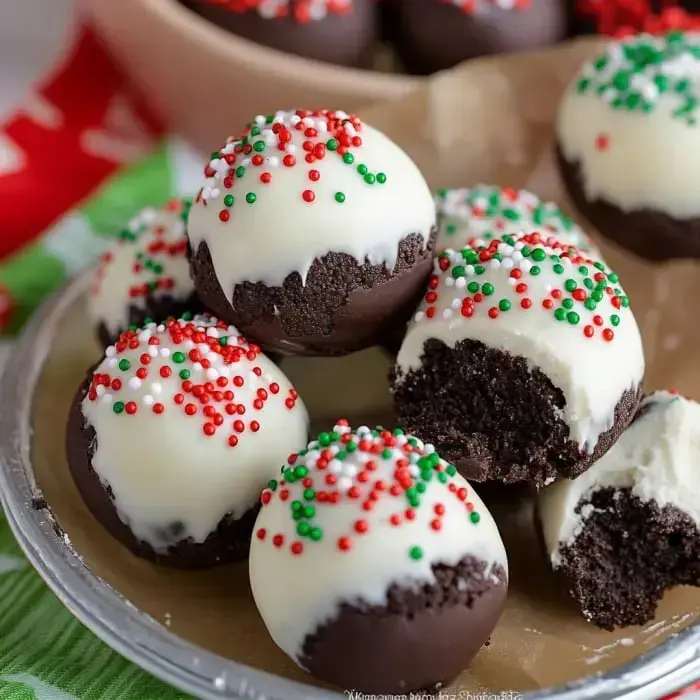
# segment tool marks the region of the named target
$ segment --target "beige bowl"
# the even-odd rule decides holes
[[[301,58],[270,49],[240,38],[199,17],[175,0],[85,0],[96,25],[109,47],[136,83],[168,120],[171,126],[204,151],[211,150],[220,140],[237,131],[256,114],[269,113],[281,108],[335,108],[354,112],[370,102],[398,99],[422,83],[424,79],[395,74],[343,68]]]

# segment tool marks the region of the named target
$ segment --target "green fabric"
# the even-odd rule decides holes
[[[100,187],[77,210],[68,212],[50,229],[24,249],[0,261],[0,289],[9,294],[13,311],[7,324],[0,323],[0,334],[15,335],[44,298],[85,267],[93,263],[136,213],[146,206],[160,206],[173,196],[194,194],[180,191],[175,171],[179,155],[178,146],[167,140],[141,161],[122,170]]]
[[[121,657],[100,641],[71,615],[32,569],[18,548],[4,519],[0,514],[0,700],[188,700],[190,696],[179,692],[162,683]]]

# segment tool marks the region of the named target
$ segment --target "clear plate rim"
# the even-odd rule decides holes
[[[21,335],[7,362],[0,385],[0,496],[7,520],[22,550],[44,581],[76,618],[113,649],[148,672],[175,687],[203,700],[338,700],[346,695],[282,678],[219,656],[182,639],[136,608],[108,584],[92,573],[60,533],[48,509],[36,509],[32,503],[41,495],[34,482],[31,461],[31,414],[34,390],[54,334],[63,314],[87,288],[90,274],[86,272],[60,288],[43,303]],[[647,700],[678,691],[700,678],[700,623],[696,623],[658,646],[619,668],[558,686],[521,694],[522,700],[571,700],[592,697],[602,700]]]

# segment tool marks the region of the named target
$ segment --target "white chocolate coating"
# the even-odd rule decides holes
[[[559,146],[566,160],[580,164],[585,194],[589,200],[603,199],[626,211],[649,208],[679,219],[693,218],[700,215],[700,197],[695,184],[700,176],[700,126],[697,122],[697,106],[678,112],[700,96],[700,36],[688,33],[681,44],[662,37],[640,36],[611,44],[602,58],[585,64],[565,93],[560,105],[556,129]],[[661,58],[643,65],[629,53],[641,45],[652,47]],[[685,90],[677,90],[682,81],[688,81]],[[627,106],[628,101],[637,106],[632,109]],[[668,86],[660,92],[659,84]]]
[[[576,224],[553,202],[545,202],[529,191],[481,184],[471,188],[448,189],[439,191],[435,198],[438,215],[438,237],[436,247],[438,251],[448,249],[458,250],[473,243],[475,239],[486,242],[502,235],[536,231],[552,236],[562,243],[574,246],[584,251],[597,251],[596,246],[580,227]]]
[[[184,218],[189,208],[189,200],[174,200],[161,209],[149,207],[141,211],[130,223],[122,238],[105,253],[94,273],[88,301],[88,312],[91,322],[95,325],[103,323],[111,335],[115,336],[129,327],[129,306],[146,309],[146,292],[155,297],[167,295],[184,302],[194,291],[186,255],[187,241]]]
[[[137,538],[151,545],[157,553],[190,536],[195,543],[202,543],[228,513],[236,520],[254,506],[267,481],[277,475],[288,454],[307,442],[308,420],[306,409],[279,368],[237,334],[237,330],[210,317],[198,317],[192,322],[181,321],[160,325],[150,324],[133,337],[139,340],[133,349],[122,343],[109,347],[93,378],[91,388],[82,403],[82,414],[95,431],[97,445],[91,464],[103,484],[111,488],[117,513]],[[182,526],[175,537],[167,530],[176,523]],[[138,370],[146,370],[146,377],[138,377]],[[224,350],[218,339],[227,337]],[[100,381],[107,374],[108,386]],[[114,380],[121,382],[121,387],[114,388]]]
[[[258,117],[245,141],[255,147],[249,154],[238,152],[243,141],[230,139],[206,168],[207,179],[190,213],[188,231],[194,252],[202,241],[209,246],[216,275],[227,297],[237,284],[247,281],[278,287],[289,274],[299,272],[303,282],[313,261],[331,252],[350,254],[359,263],[384,264],[393,271],[400,241],[412,233],[421,234],[426,242],[436,218],[432,195],[420,171],[403,150],[377,130],[341,112],[302,118],[293,112],[278,112],[267,125],[264,117]],[[332,150],[343,139],[361,138],[361,145],[347,147],[347,155],[341,155],[342,146]],[[307,163],[304,143],[309,142],[320,156]],[[313,193],[314,201],[305,201],[304,193]],[[357,170],[363,165],[369,170],[364,176]]]
[[[431,566],[440,563],[453,566],[469,554],[486,562],[485,576],[494,576],[493,565],[502,565],[507,572],[506,553],[494,519],[468,483],[434,453],[433,447],[407,435],[395,436],[387,448],[380,433],[375,436],[364,426],[351,433],[347,424],[333,428],[339,438],[324,448],[317,439],[309,444],[307,453],[298,457],[282,474],[282,480],[274,491],[263,492],[263,505],[256,524],[249,560],[250,581],[256,605],[275,643],[298,664],[305,638],[336,615],[342,603],[361,600],[370,605],[386,605],[389,586],[394,583],[408,586],[436,582]],[[290,484],[287,470],[302,467],[304,474]],[[296,508],[314,509],[295,520]],[[344,435],[357,449],[351,452],[342,442]],[[398,472],[409,480],[399,487]],[[375,505],[367,511],[362,504],[371,500]],[[409,453],[405,449],[410,439],[415,446]],[[310,529],[308,534],[300,534],[299,527]],[[327,500],[336,492],[337,503]],[[406,487],[413,489],[413,504]]]
[[[686,513],[700,526],[700,484],[697,477],[697,470],[700,459],[700,404],[665,391],[658,391],[644,399],[640,408],[644,412],[630,425],[611,449],[586,472],[575,480],[564,480],[542,490],[537,498],[547,552],[555,568],[560,562],[560,549],[573,542],[594,510],[594,506],[588,502],[595,491],[610,487],[617,489],[630,488],[633,494],[645,502],[655,501],[659,506],[674,505]],[[581,502],[586,503],[578,514],[575,509]]]
[[[449,250],[437,257],[428,293],[408,329],[397,358],[397,368],[404,373],[420,367],[425,342],[432,337],[452,348],[462,339],[471,339],[527,360],[532,368],[538,368],[563,392],[566,402],[562,417],[570,429],[570,439],[591,454],[601,435],[614,424],[614,410],[626,390],[636,390],[642,380],[645,366],[640,331],[616,275],[608,270],[601,261],[577,254],[575,249],[549,242],[544,245],[538,235],[519,234],[506,243],[496,239],[487,246],[466,249],[459,253]],[[574,283],[575,291],[568,291],[565,285]],[[586,307],[595,301],[593,310]],[[525,248],[532,252],[523,256]]]

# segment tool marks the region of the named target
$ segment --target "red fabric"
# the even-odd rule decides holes
[[[54,221],[81,201],[123,163],[88,145],[98,132],[110,132],[109,115],[115,100],[123,98],[145,132],[154,136],[162,131],[162,126],[128,87],[123,75],[88,27],[83,25],[78,30],[70,53],[52,75],[46,78],[34,93],[40,104],[57,117],[55,122],[22,108],[0,128],[0,133],[22,151],[27,165],[19,171],[0,175],[0,210],[2,214],[2,234],[0,238],[0,258],[24,246],[47,229]]]

